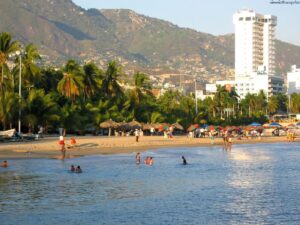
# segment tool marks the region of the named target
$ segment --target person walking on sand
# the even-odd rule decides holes
[[[141,162],[141,157],[139,151],[136,155],[136,163],[138,166]]]
[[[133,134],[135,134],[136,142],[140,141],[139,140],[139,134],[140,136],[138,129],[135,129],[135,133]]]

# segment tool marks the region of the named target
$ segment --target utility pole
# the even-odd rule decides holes
[[[195,109],[196,117],[198,115],[198,111],[197,96],[197,78],[195,78]]]
[[[21,103],[22,94],[21,91],[21,84],[22,68],[22,51],[17,50],[15,54],[18,56],[19,56],[19,102]],[[18,120],[18,133],[21,134],[21,108],[19,105]]]

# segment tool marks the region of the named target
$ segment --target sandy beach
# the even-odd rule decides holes
[[[170,147],[209,146],[213,146],[210,142],[210,138],[189,138],[185,136],[175,136],[174,138],[166,139],[162,136],[146,136],[140,137],[139,143],[135,142],[135,137],[113,137],[91,136],[75,137],[77,142],[76,145],[71,147],[70,142],[71,136],[65,138],[67,151],[66,154],[66,158],[81,157],[81,156],[101,154],[115,154],[136,152],[140,152],[144,151]],[[25,158],[60,158],[61,154],[58,142],[58,137],[48,137],[33,141],[15,142],[0,143],[0,159]],[[233,145],[239,144],[262,143],[287,142],[286,137],[282,136],[283,137],[262,137],[260,141],[258,138],[244,139],[240,140],[234,139]],[[223,142],[221,138],[216,138],[214,145],[222,145]],[[295,141],[299,141],[299,137],[297,137]]]

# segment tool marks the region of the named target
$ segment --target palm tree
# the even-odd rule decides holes
[[[12,37],[9,33],[5,32],[1,32],[3,33],[0,33],[0,56],[1,74],[1,87],[3,90],[4,80],[4,69],[6,66],[6,64],[10,54],[15,53],[19,48],[19,43],[16,41],[12,41]]]
[[[22,71],[22,76],[26,86],[30,86],[41,81],[41,77],[40,68],[36,65],[36,61],[41,59],[38,50],[36,46],[32,44],[28,44],[25,48],[25,53],[22,58],[22,65],[23,63]]]
[[[19,105],[19,98],[17,94],[13,92],[5,91],[0,95],[0,117],[2,124],[3,131],[4,130],[6,130],[7,124],[8,122],[11,123],[16,115],[17,115],[17,111],[20,106]]]
[[[73,101],[74,101],[77,96],[80,96],[80,91],[83,87],[83,80],[79,65],[73,60],[69,60],[66,65],[64,69],[64,75],[60,82],[59,81],[58,86],[57,88],[60,93]]]
[[[24,109],[23,108],[24,120],[27,123],[29,130],[34,129],[37,124],[42,125],[45,127],[47,127],[49,123],[57,122],[60,118],[59,113],[58,106],[56,102],[52,93],[45,94],[45,91],[41,89],[31,89],[25,101],[26,105]]]
[[[268,104],[268,112],[271,114],[273,114],[278,110],[279,104],[278,100],[276,95],[273,95],[275,96],[271,96],[269,99]]]
[[[220,115],[221,120],[223,117],[223,111],[224,109],[227,105],[230,98],[229,95],[228,91],[227,91],[225,86],[218,85],[217,88],[217,93],[216,91],[213,101],[214,99],[214,104],[217,109],[218,109],[218,112]]]
[[[110,63],[109,61],[108,67],[105,74],[102,85],[103,87],[104,92],[107,97],[113,97],[122,94],[122,90],[120,84],[119,86],[118,80],[121,75],[121,71],[119,67],[115,61],[111,61]]]
[[[142,73],[138,72],[135,74],[134,75],[134,85],[133,94],[136,104],[140,104],[144,97],[144,95],[150,95],[152,96],[150,80],[148,76]]]
[[[84,65],[83,69],[84,73],[83,76],[84,92],[85,96],[89,98],[90,97],[94,95],[98,89],[101,83],[102,83],[101,76],[102,71],[100,71],[94,63],[90,63],[85,65]]]
[[[300,111],[300,94],[298,93],[294,93],[291,95],[290,102],[290,108],[291,112],[295,113],[299,113]]]

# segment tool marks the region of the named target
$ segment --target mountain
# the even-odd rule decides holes
[[[0,0],[0,31],[6,31],[12,33],[15,38],[25,43],[32,42],[38,46],[46,62],[53,62],[57,64],[62,64],[69,58],[74,58],[82,62],[92,60],[104,67],[109,60],[117,60],[124,68],[127,73],[132,73],[135,69],[151,74],[175,74],[198,75],[206,80],[224,79],[233,77],[234,71],[234,35],[216,36],[186,28],[181,28],[169,22],[138,14],[130,10],[102,10],[92,9],[86,10],[76,5],[70,0]],[[276,44],[277,50],[276,61],[277,71],[281,73],[286,72],[292,64],[300,64],[300,47],[277,40]]]

